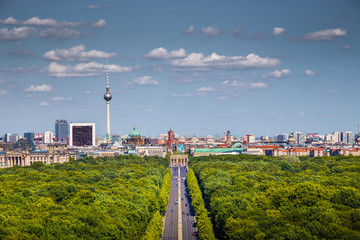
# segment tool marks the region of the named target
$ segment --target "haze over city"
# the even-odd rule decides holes
[[[249,134],[270,135],[294,131],[327,133],[335,131],[357,131],[360,115],[357,110],[359,89],[359,55],[360,29],[358,29],[360,1],[148,1],[25,1],[0,1],[0,105],[2,113],[0,135],[6,132],[21,133],[29,131],[53,131],[55,120],[66,119],[70,122],[95,122],[97,134],[106,135],[106,106],[103,98],[106,84],[106,59],[109,58],[109,76],[112,98],[110,105],[112,133],[127,134],[135,124],[137,130],[144,135],[155,136],[172,128],[176,133],[203,136],[204,132],[201,128],[211,128],[207,134],[221,134],[229,128],[234,136]]]

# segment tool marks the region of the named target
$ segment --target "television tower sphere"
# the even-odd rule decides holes
[[[104,98],[106,101],[110,101],[112,99],[112,95],[111,94],[108,85],[106,88],[106,93],[104,94]]]

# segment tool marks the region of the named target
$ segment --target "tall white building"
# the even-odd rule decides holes
[[[43,143],[48,144],[53,143],[54,141],[54,133],[50,131],[46,131],[44,134],[43,141]]]
[[[346,132],[342,132],[341,135],[341,142],[348,144],[353,144],[355,139],[355,136],[353,132],[349,131],[344,131]]]
[[[294,132],[293,135],[295,143],[301,145],[305,145],[305,143],[306,137],[304,133],[300,132]]]

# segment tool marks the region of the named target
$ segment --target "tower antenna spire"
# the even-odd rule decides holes
[[[108,74],[108,57],[107,60],[107,64],[106,68],[107,72],[107,87],[109,87],[109,83]]]

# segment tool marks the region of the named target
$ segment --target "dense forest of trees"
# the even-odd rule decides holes
[[[146,236],[159,235],[159,231],[162,227],[161,216],[159,212],[167,202],[162,198],[170,191],[169,182],[162,189],[163,181],[170,182],[171,178],[168,168],[168,160],[156,157],[119,156],[114,158],[95,158],[90,157],[62,164],[45,165],[39,162],[27,167],[16,167],[0,170],[0,239],[107,239],[150,239]],[[148,228],[150,220],[154,228]]]
[[[360,158],[349,156],[312,158],[306,157],[300,158],[288,156],[281,157],[251,156],[240,155],[236,156],[216,156],[192,158],[190,163],[200,184],[206,206],[210,213],[214,226],[215,234],[218,239],[354,239],[360,239]]]
[[[208,212],[205,206],[201,191],[199,187],[198,182],[196,178],[192,169],[190,169],[187,174],[187,183],[189,191],[191,197],[192,207],[195,209],[196,213],[196,217],[198,230],[200,239],[205,240],[215,240],[215,236],[213,231],[213,227],[211,222],[208,216]]]

